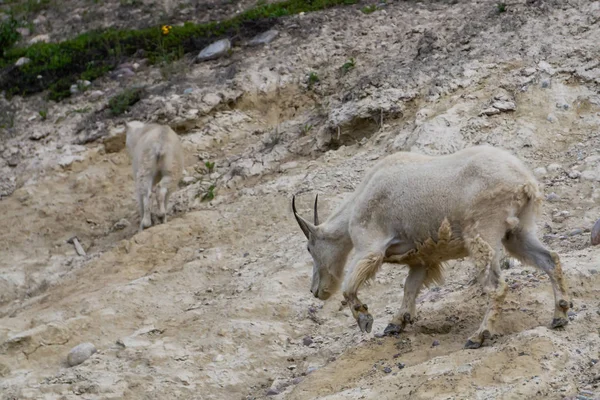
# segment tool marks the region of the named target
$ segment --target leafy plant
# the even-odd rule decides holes
[[[39,114],[42,119],[42,120],[46,120],[47,116],[47,112],[48,113],[46,109],[42,110],[41,111],[40,109]]]
[[[316,72],[311,72],[308,77],[307,80],[307,84],[309,88],[312,88],[316,83],[320,82],[320,79]]]
[[[312,124],[305,124],[301,129],[301,131],[302,135],[306,135],[312,130],[313,126]]]
[[[351,58],[343,64],[341,68],[343,74],[345,74],[355,67],[355,62],[354,58]]]
[[[209,173],[212,173],[214,169],[215,163],[215,162],[206,161],[205,164],[206,168],[207,168]]]
[[[8,107],[4,107],[0,108],[0,129],[10,129],[14,128],[15,122],[16,108],[14,105],[12,106],[9,105]]]
[[[201,201],[209,201],[213,200],[215,196],[214,191],[217,185],[213,184],[207,189],[207,192],[202,196]]]
[[[82,108],[74,109],[73,112],[76,113],[83,114],[88,112],[91,111],[91,107],[86,107]]]
[[[502,2],[498,2],[500,3],[497,3],[497,9],[498,13],[502,13],[506,12],[506,4]]]
[[[112,114],[116,116],[123,114],[131,108],[131,106],[138,102],[141,98],[143,89],[139,88],[131,88],[125,90],[119,94],[112,97],[109,101],[109,107]]]
[[[361,9],[361,10],[364,14],[368,14],[372,13],[377,10],[377,5],[373,4],[373,5],[366,6]]]

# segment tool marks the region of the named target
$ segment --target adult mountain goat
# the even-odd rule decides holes
[[[133,173],[135,182],[135,190],[140,212],[140,231],[151,226],[151,194],[154,186],[158,184],[157,199],[159,210],[158,217],[166,224],[167,218],[167,207],[169,196],[175,189],[182,175],[184,165],[182,148],[178,136],[170,127],[156,124],[147,124],[137,121],[131,121],[126,124],[126,144],[127,150],[132,160]]]
[[[311,292],[321,300],[326,300],[342,285],[344,299],[362,331],[371,332],[373,320],[366,305],[357,298],[357,291],[366,280],[373,278],[383,262],[406,264],[410,268],[405,284],[402,306],[385,330],[384,334],[396,334],[415,318],[415,301],[422,286],[442,281],[442,262],[469,256],[485,274],[485,288],[488,294],[488,307],[480,327],[466,342],[465,348],[479,348],[491,333],[506,293],[506,284],[501,275],[502,246],[514,257],[525,263],[539,267],[547,273],[553,286],[555,301],[553,328],[568,324],[567,312],[571,306],[558,255],[546,249],[536,236],[536,216],[542,199],[536,179],[520,160],[506,151],[489,146],[474,146],[449,155],[429,156],[406,152],[398,152],[379,161],[367,174],[353,194],[349,196],[325,222],[319,223],[316,198],[314,205],[314,224],[298,216],[293,197],[292,208],[296,219],[308,240],[308,249],[314,262]],[[344,270],[352,248],[354,252],[345,275]]]

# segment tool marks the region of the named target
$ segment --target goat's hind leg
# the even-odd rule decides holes
[[[151,197],[153,180],[151,175],[139,171],[136,177],[136,191],[137,193],[140,211],[140,218],[141,218],[139,231],[149,228],[152,224],[151,217]]]
[[[469,252],[477,267],[486,271],[487,275],[484,285],[484,289],[488,294],[488,306],[483,320],[477,331],[466,341],[465,348],[474,349],[481,347],[484,341],[492,336],[495,321],[500,313],[502,304],[506,295],[507,286],[502,276],[500,265],[500,259],[502,255],[500,248],[500,237],[498,240],[488,239],[492,243],[497,242],[495,247],[478,235],[472,239],[467,241],[467,245]]]
[[[349,269],[343,284],[343,294],[345,302],[347,303],[362,332],[370,333],[372,329],[373,319],[372,315],[368,311],[368,307],[358,299],[357,292],[361,285],[367,280],[373,277],[383,262],[384,256],[384,251],[357,251],[350,264]]]
[[[508,233],[503,240],[503,243],[508,252],[516,258],[527,264],[540,268],[549,276],[553,289],[555,301],[555,306],[553,319],[551,325],[552,328],[562,327],[568,324],[568,317],[567,313],[569,308],[573,306],[569,299],[559,257],[556,253],[546,249],[536,236],[532,232],[519,230]]]
[[[158,201],[159,205],[159,211],[158,216],[162,223],[167,223],[167,207],[169,195],[169,190],[172,182],[172,178],[167,175],[163,175],[158,185],[157,196]]]
[[[422,287],[427,275],[427,267],[424,265],[414,265],[410,267],[409,272],[404,285],[404,294],[401,308],[384,330],[384,335],[395,335],[401,333],[405,328],[408,323],[412,324],[416,315],[416,299]]]

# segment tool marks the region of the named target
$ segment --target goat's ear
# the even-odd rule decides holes
[[[126,130],[129,132],[133,132],[143,127],[144,125],[144,123],[140,121],[134,121],[128,121],[125,123],[126,127]]]
[[[295,218],[306,237],[308,240],[310,233],[315,233],[315,226],[298,215],[295,205],[295,196],[293,196],[292,203],[292,208]]]

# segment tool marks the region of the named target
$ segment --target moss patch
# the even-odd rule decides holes
[[[274,25],[278,18],[303,12],[316,11],[344,4],[355,4],[358,0],[289,0],[271,4],[262,4],[229,20],[200,24],[187,23],[182,26],[173,26],[166,35],[160,26],[137,30],[109,30],[89,32],[60,43],[38,43],[25,48],[13,48],[6,51],[0,60],[0,90],[5,90],[8,95],[27,95],[50,89],[49,98],[57,101],[70,96],[69,86],[79,79],[93,80],[103,75],[128,58],[137,55],[147,57],[151,63],[159,61],[173,61],[187,53],[194,52],[223,37],[232,37],[245,38],[265,30]],[[27,57],[32,61],[21,67],[15,67],[14,62],[21,57]]]

